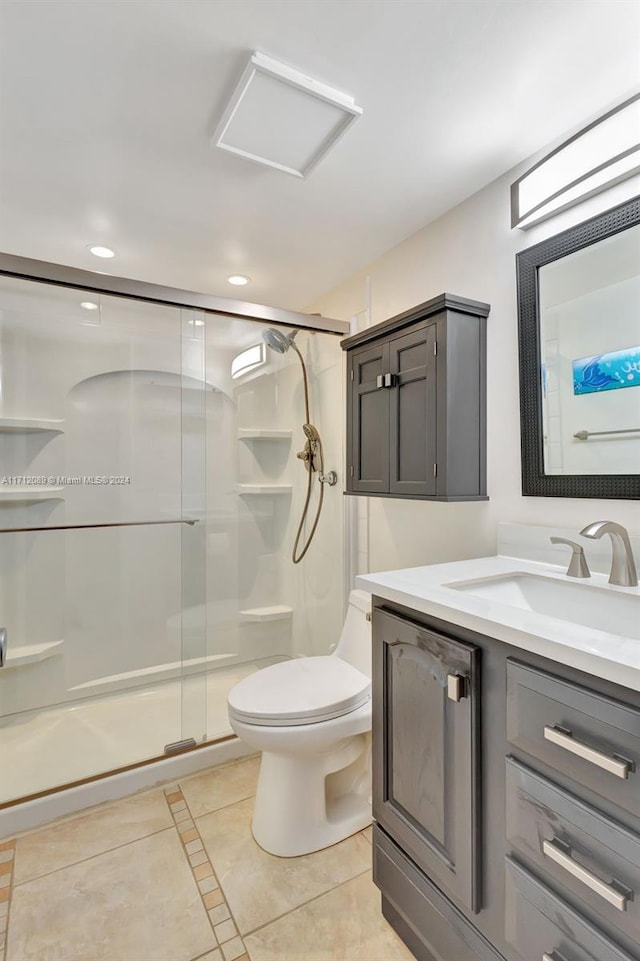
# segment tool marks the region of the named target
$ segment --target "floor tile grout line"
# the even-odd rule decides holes
[[[235,805],[236,804],[255,798],[255,792],[246,797],[238,798],[217,808],[207,811],[197,815],[192,815],[194,821],[201,818],[209,816],[211,814],[215,814]]]
[[[60,866],[44,873],[27,878],[25,880],[14,882],[14,887],[19,887],[52,875],[59,872],[94,859],[103,855],[120,849],[136,842],[162,833],[174,829],[176,823],[170,823],[159,829],[131,839],[120,844],[117,844],[104,850]]]
[[[241,934],[221,884],[203,840],[186,798],[179,783],[164,789],[164,795],[176,829],[192,876],[211,927],[213,936],[216,943],[212,950],[219,949],[224,961],[227,961],[224,945],[239,937],[244,953],[232,961],[250,961],[244,940]],[[223,905],[217,905],[213,908],[208,909],[204,900],[206,895],[201,890],[199,881],[195,875],[195,871],[198,866],[192,866],[185,844],[190,842],[184,842],[180,830],[180,826],[184,821],[176,822],[176,814],[181,814],[185,809],[188,813],[189,817],[194,826],[187,831],[194,830],[205,854],[218,890],[219,890],[225,907],[237,933],[234,937],[225,942],[219,943],[214,924],[209,912]],[[177,803],[184,803],[184,807],[176,813],[171,806]],[[170,797],[179,799],[173,801],[169,801]]]
[[[314,902],[356,879],[372,871],[370,865],[368,868],[355,874],[351,877],[339,882],[332,887],[295,906],[272,919],[241,935],[243,939],[258,932],[292,914],[298,910],[308,906]]]

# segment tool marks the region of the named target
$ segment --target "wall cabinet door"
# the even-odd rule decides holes
[[[353,352],[350,356],[350,380],[351,406],[347,442],[350,455],[348,490],[364,493],[381,493],[388,491],[389,475],[389,450],[388,443],[389,421],[389,404],[388,391],[381,383],[381,379],[388,370],[389,345],[384,343],[370,346]]]
[[[446,637],[396,615],[376,608],[373,619],[373,812],[375,819],[425,873],[474,912],[479,910],[479,705],[479,649]]]
[[[435,325],[429,325],[389,341],[389,367],[392,377],[392,386],[388,393],[390,406],[389,461],[389,493],[409,496],[428,496],[436,493],[436,390]]]

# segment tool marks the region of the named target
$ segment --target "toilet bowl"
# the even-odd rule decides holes
[[[249,676],[233,688],[228,697],[228,712],[232,730],[246,743],[262,753],[252,827],[255,840],[267,852],[284,857],[304,855],[333,844],[363,829],[371,822],[370,787],[371,676],[371,595],[360,590],[351,592],[347,614],[338,645],[331,655],[299,658],[272,665]]]

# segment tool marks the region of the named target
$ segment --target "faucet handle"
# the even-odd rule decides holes
[[[586,578],[591,577],[584,551],[581,545],[569,539],[555,536],[551,536],[550,540],[552,544],[563,544],[572,547],[572,553],[567,572],[567,576],[582,578]]]

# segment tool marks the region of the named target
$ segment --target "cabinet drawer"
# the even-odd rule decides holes
[[[507,799],[507,840],[513,847],[535,863],[537,867],[553,880],[555,887],[561,886],[583,902],[590,916],[595,916],[612,932],[621,931],[634,942],[640,943],[640,837],[513,759],[507,759],[506,785]]]
[[[547,673],[513,661],[507,661],[507,736],[510,743],[635,815],[640,817],[640,780],[638,770],[640,759],[640,710],[616,701]]]
[[[559,898],[511,858],[506,858],[506,920],[505,933],[507,942],[515,948],[523,961],[637,961],[637,957],[628,954]]]

